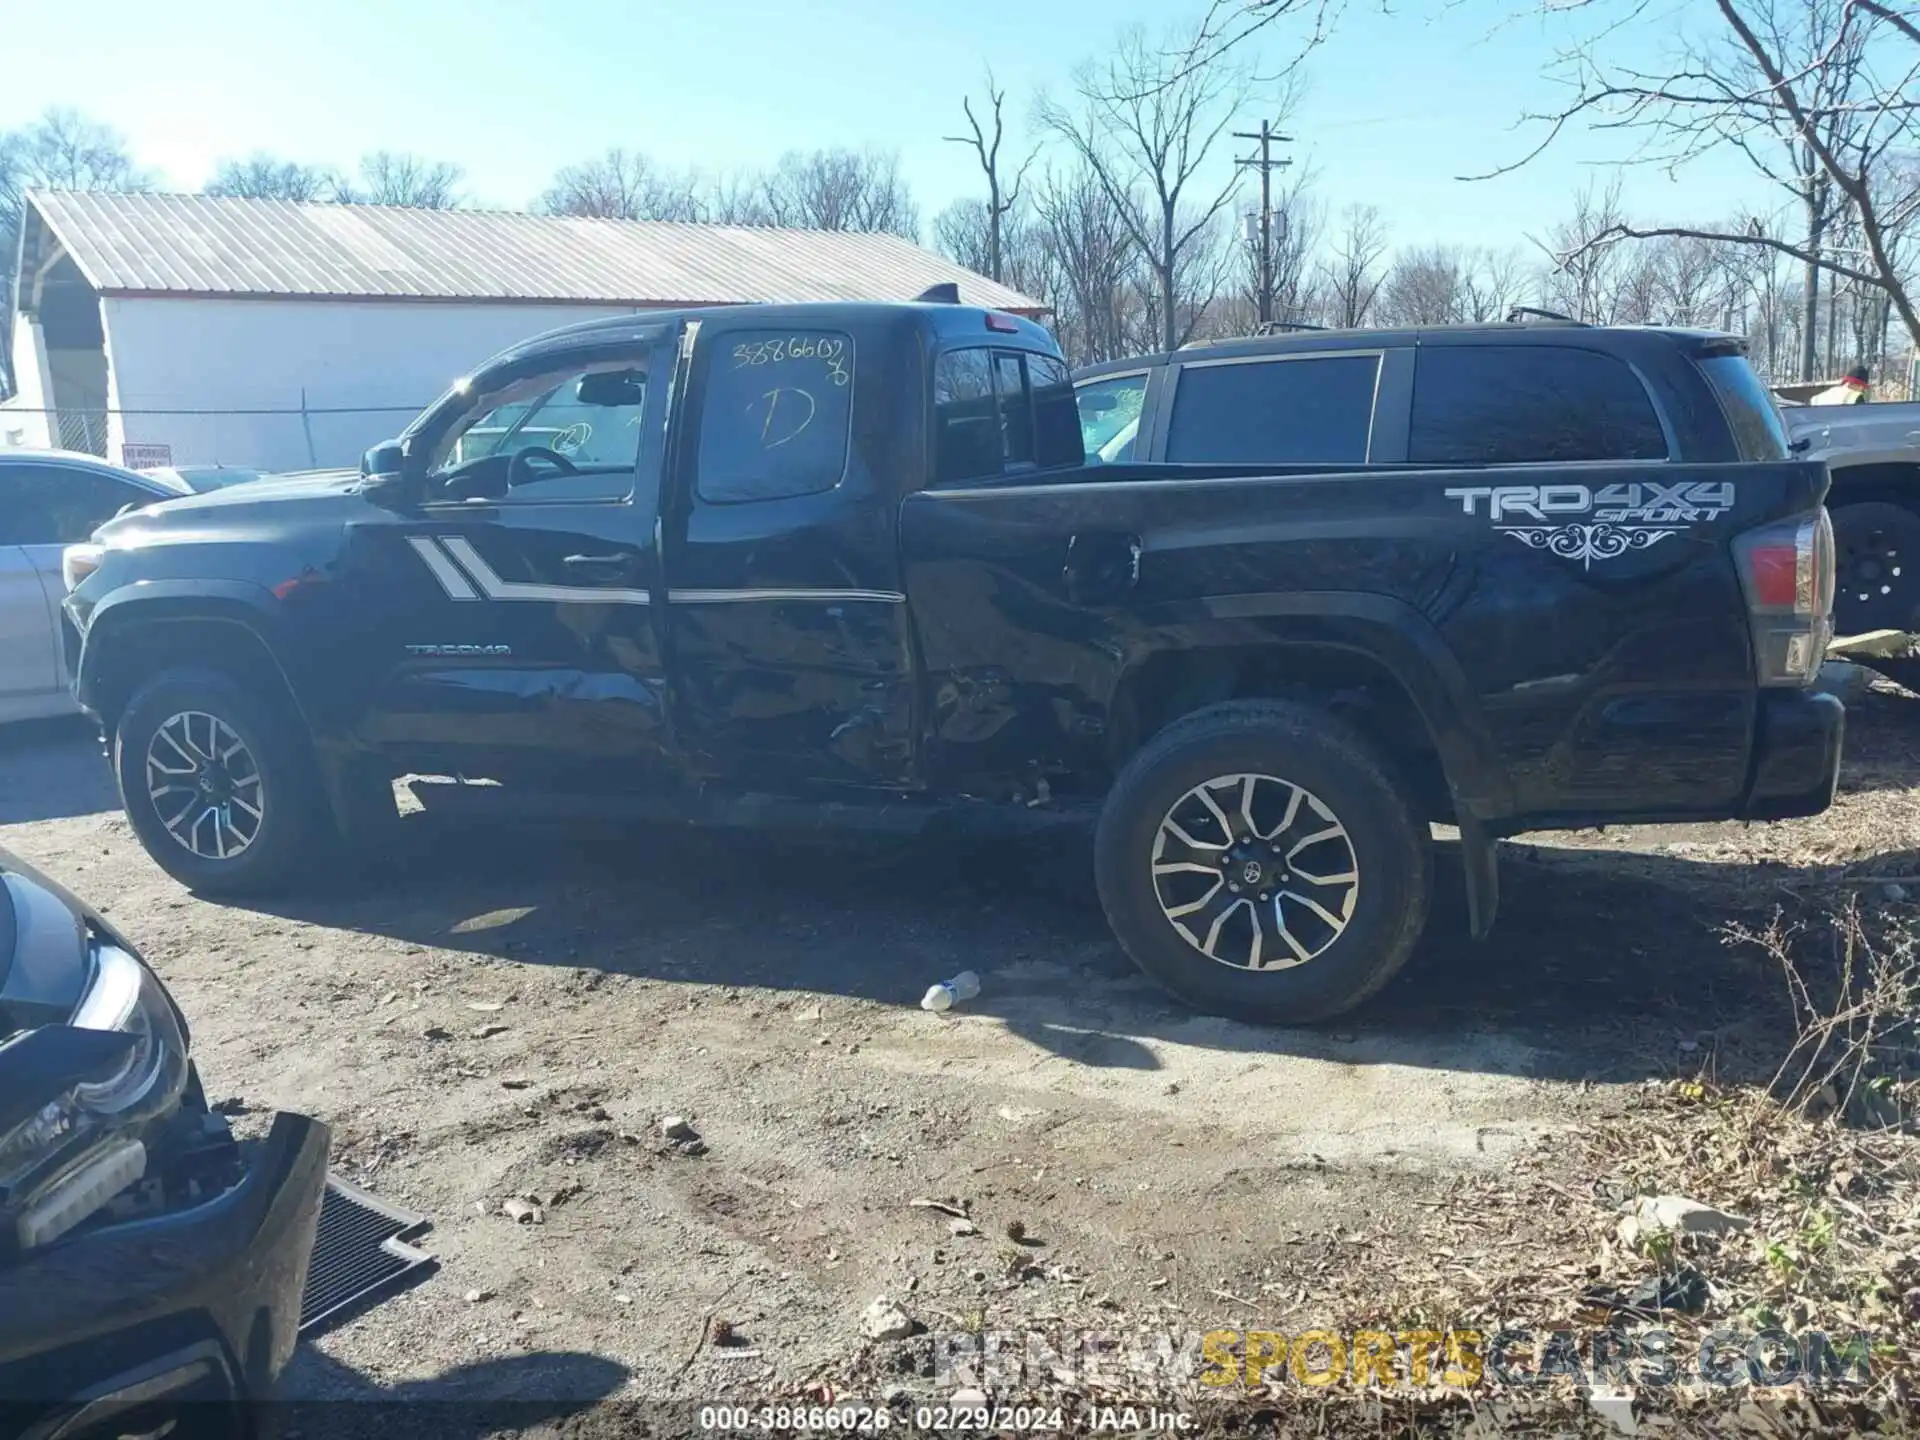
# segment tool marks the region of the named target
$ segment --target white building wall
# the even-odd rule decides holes
[[[253,299],[102,297],[112,419],[108,458],[118,461],[125,443],[168,445],[172,464],[227,464],[274,469],[356,466],[364,449],[399,432],[418,411],[500,349],[557,326],[631,311],[629,307]]]
[[[51,445],[50,408],[50,367],[39,322],[31,316],[15,315],[12,340],[11,372],[17,392],[0,403],[0,445],[45,448]]]

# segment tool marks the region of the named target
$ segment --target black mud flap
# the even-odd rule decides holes
[[[301,1309],[300,1334],[310,1338],[358,1314],[407,1285],[427,1277],[437,1265],[436,1258],[406,1242],[421,1236],[431,1223],[425,1218],[387,1205],[346,1182],[329,1177]]]
[[[1484,939],[1490,933],[1496,917],[1499,899],[1497,843],[1477,820],[1464,814],[1458,820],[1461,853],[1471,932],[1474,939]]]

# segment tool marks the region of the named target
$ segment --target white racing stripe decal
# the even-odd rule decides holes
[[[554,585],[503,580],[464,537],[452,536],[435,538],[412,536],[406,542],[417,553],[450,598],[457,601],[492,600],[649,605],[651,594],[641,589]],[[794,601],[904,604],[907,596],[895,591],[842,588],[742,588],[734,589],[679,589],[668,592],[671,602],[687,604],[717,604]]]
[[[418,554],[451,599],[458,601],[473,601],[479,598],[465,577],[439,549],[432,539],[424,537],[408,537],[407,543]]]
[[[648,605],[652,597],[646,590],[605,587],[581,587],[504,581],[463,537],[449,536],[440,541],[447,550],[472,577],[489,599],[558,602]]]

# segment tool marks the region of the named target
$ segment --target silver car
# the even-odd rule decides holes
[[[95,528],[130,506],[136,508],[188,493],[187,487],[114,466],[87,454],[0,448],[0,723],[67,713],[75,709],[69,690],[68,657],[60,605],[64,592],[61,555],[66,545],[87,540]]]

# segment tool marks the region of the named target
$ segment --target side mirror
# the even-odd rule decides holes
[[[361,461],[360,474],[368,479],[397,480],[402,478],[406,460],[405,446],[398,440],[388,440],[376,445],[366,451]]]

